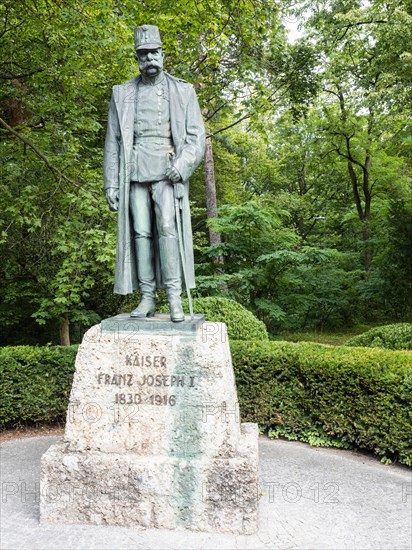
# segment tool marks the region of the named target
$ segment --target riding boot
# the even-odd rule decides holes
[[[139,238],[135,238],[135,241],[139,287],[142,297],[141,301],[136,309],[131,312],[130,316],[138,318],[152,317],[155,313],[155,298],[156,286],[154,270],[153,251],[152,238],[141,237]]]
[[[172,322],[179,322],[184,321],[185,316],[182,308],[181,293],[182,288],[181,281],[181,272],[179,255],[178,242],[177,238],[173,237],[159,237],[160,258],[162,269],[163,282],[165,287],[170,310],[170,314]]]

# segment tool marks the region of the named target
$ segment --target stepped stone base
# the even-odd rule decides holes
[[[160,317],[149,320],[130,320],[129,316],[122,315],[105,321],[89,330],[84,337],[76,358],[76,370],[71,393],[64,440],[43,454],[41,465],[41,495],[40,506],[42,522],[98,524],[250,534],[256,532],[258,524],[258,430],[256,424],[240,424],[236,388],[225,324],[204,322],[201,316],[181,324]]]
[[[179,529],[246,534],[255,533],[257,526],[258,483],[256,467],[257,461],[257,437],[255,424],[242,424],[242,446],[236,457],[208,459],[140,456],[132,453],[70,452],[64,443],[53,445],[42,458],[42,521],[50,523],[100,524],[146,528]]]

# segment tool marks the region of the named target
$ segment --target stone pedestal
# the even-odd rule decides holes
[[[258,490],[258,432],[256,424],[240,424],[236,388],[225,324],[205,322],[202,315],[181,323],[171,323],[166,316],[145,320],[135,320],[126,315],[119,315],[91,328],[84,337],[76,358],[76,368],[68,411],[64,440],[50,448],[41,459],[41,521],[120,525],[147,528],[186,529],[250,534],[257,530]]]

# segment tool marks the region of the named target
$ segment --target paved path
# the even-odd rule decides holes
[[[7,441],[1,445],[1,548],[7,550],[56,549],[87,550],[97,549],[118,550],[128,549],[145,550],[180,550],[303,549],[360,550],[371,549],[412,550],[412,471],[400,466],[384,466],[373,458],[352,452],[318,448],[295,442],[271,441],[263,437],[260,441],[260,458],[262,496],[260,502],[260,527],[258,535],[242,536],[158,530],[139,530],[133,528],[67,525],[39,525],[39,458],[58,437],[49,436]]]

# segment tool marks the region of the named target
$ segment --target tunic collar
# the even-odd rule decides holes
[[[161,83],[165,79],[165,75],[163,71],[157,75],[154,79],[151,79],[142,74],[141,73],[141,78],[142,78],[141,82],[146,85],[156,86]]]

